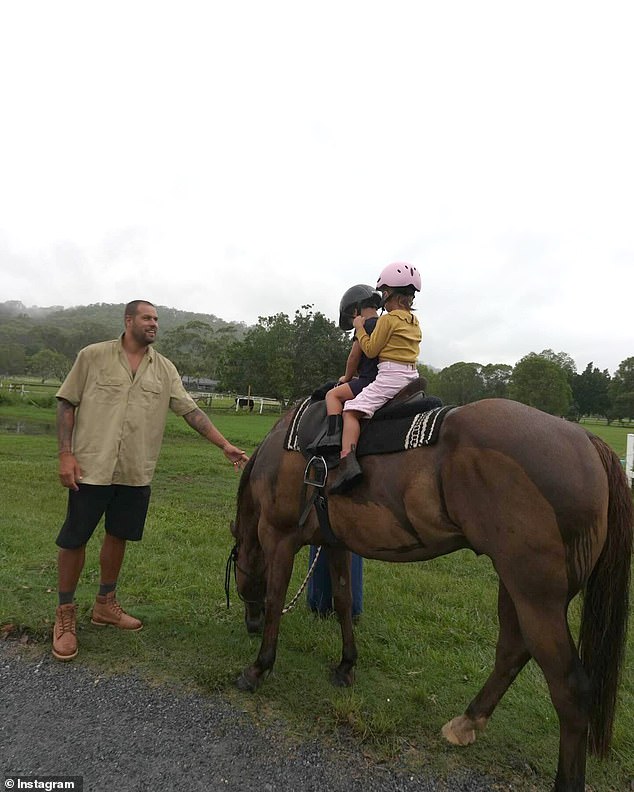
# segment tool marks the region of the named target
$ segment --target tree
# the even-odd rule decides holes
[[[507,364],[489,364],[481,367],[480,371],[480,375],[483,385],[483,391],[482,396],[485,398],[508,398],[509,385],[512,375],[513,367]]]
[[[556,362],[535,353],[531,353],[519,361],[513,369],[512,379],[509,388],[509,394],[511,398],[537,408],[550,414],[564,416],[568,414],[572,398],[572,393],[565,370]]]
[[[293,327],[293,340],[294,354],[292,398],[297,399],[311,392],[318,386],[329,380],[334,380],[343,374],[348,353],[352,342],[347,337],[333,322],[320,312],[313,313],[311,305],[304,305],[295,312]]]
[[[610,398],[608,392],[611,379],[608,370],[601,371],[590,362],[581,374],[575,374],[572,380],[572,392],[574,401],[580,415],[594,415],[607,416],[610,405]]]
[[[0,373],[7,375],[13,375],[24,374],[26,369],[26,358],[23,346],[17,343],[2,343],[0,346]]]
[[[622,419],[626,418],[631,421],[634,416],[634,357],[630,357],[622,361],[614,375],[609,386],[608,391],[610,399],[609,419]]]
[[[573,378],[576,374],[576,364],[570,355],[565,352],[556,353],[550,349],[541,351],[540,356],[557,364],[565,373],[570,385]]]
[[[58,352],[48,349],[42,349],[29,358],[27,362],[28,371],[32,374],[41,377],[43,381],[47,379],[54,379],[63,380],[70,370],[72,364],[68,358]]]
[[[428,395],[435,395],[437,391],[437,384],[438,372],[431,367],[425,364],[417,364],[417,370],[421,379],[426,380],[427,384],[425,390]]]
[[[218,373],[220,353],[230,344],[232,336],[228,333],[218,334],[209,323],[198,320],[193,320],[168,331],[158,341],[157,348],[173,362],[181,374],[196,377],[203,377],[216,378]]]
[[[289,398],[292,390],[292,365],[293,355],[291,326],[288,315],[282,313],[267,317],[259,317],[258,324],[248,332],[242,342],[235,342],[228,347],[220,362],[221,388],[235,392],[247,393],[250,387],[252,393],[279,399],[284,401]]]
[[[418,365],[419,373],[429,381],[427,392],[431,395],[437,395],[447,403],[456,404],[464,404],[484,398],[508,398],[508,387],[512,373],[512,366],[505,364],[494,364],[482,365],[478,363],[471,363],[459,362],[437,372],[425,365]]]
[[[476,363],[459,362],[441,370],[437,376],[435,384],[436,394],[447,404],[463,405],[482,398],[484,389],[482,377],[480,375],[480,365]]]
[[[292,324],[287,314],[282,313],[267,317],[260,317],[256,326],[248,331],[243,341],[231,344],[222,356],[220,375],[222,387],[235,392],[247,393],[250,386],[252,394],[266,395],[286,402],[308,394],[325,381],[335,379],[343,373],[350,342],[342,331],[321,313],[313,313],[310,306],[303,306],[296,311]]]
[[[124,305],[102,303],[65,309],[57,307],[43,308],[32,307],[28,308],[16,301],[0,303],[0,335],[3,350],[0,354],[0,362],[4,362],[2,368],[6,373],[25,374],[26,359],[45,349],[59,353],[72,360],[81,348],[93,343],[117,337],[122,332]],[[198,314],[159,306],[161,332],[157,348],[161,349],[160,342],[166,333],[182,325],[190,332],[193,350],[187,350],[186,364],[196,373],[199,369],[201,375],[213,376],[217,356],[231,341],[241,339],[246,331],[245,323],[228,323],[211,314]],[[208,338],[201,328],[209,328]],[[10,353],[11,357],[7,364],[6,355]],[[205,343],[200,342],[199,337],[207,339]]]

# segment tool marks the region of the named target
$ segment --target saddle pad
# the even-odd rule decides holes
[[[285,450],[301,451],[299,444],[298,435],[299,428],[301,421],[303,415],[309,406],[314,403],[312,397],[308,397],[299,405],[294,414],[290,423],[285,440],[284,445]],[[325,402],[321,402],[324,406],[324,414],[325,412]]]
[[[442,423],[447,413],[456,406],[446,405],[409,417],[386,420],[375,422],[370,421],[363,429],[360,436],[357,451],[357,457],[373,454],[390,453],[407,450],[423,446],[433,445],[437,441]]]
[[[454,405],[447,405],[422,412],[412,416],[374,421],[364,422],[357,449],[357,456],[396,452],[433,444],[437,439],[443,419],[449,410],[453,409]],[[326,404],[314,402],[308,397],[296,410],[288,429],[284,446],[286,450],[303,451],[304,443],[299,441],[300,429],[303,417],[318,426],[324,420]],[[315,437],[315,430],[312,426],[309,431],[301,432],[304,441]]]

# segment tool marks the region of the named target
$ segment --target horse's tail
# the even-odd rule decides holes
[[[633,509],[631,492],[618,457],[605,442],[593,435],[588,435],[600,457],[608,477],[609,493],[607,536],[603,550],[585,586],[579,642],[580,657],[592,685],[589,727],[589,751],[600,757],[606,757],[610,747],[617,695],[626,642],[633,531]]]

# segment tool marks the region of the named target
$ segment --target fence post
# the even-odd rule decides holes
[[[631,489],[634,482],[634,434],[627,434],[627,440],[625,464],[625,470],[629,483]]]

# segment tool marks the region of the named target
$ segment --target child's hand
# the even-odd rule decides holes
[[[361,316],[356,316],[353,321],[353,325],[355,330],[360,329],[358,328],[363,328],[365,323],[365,317]]]

